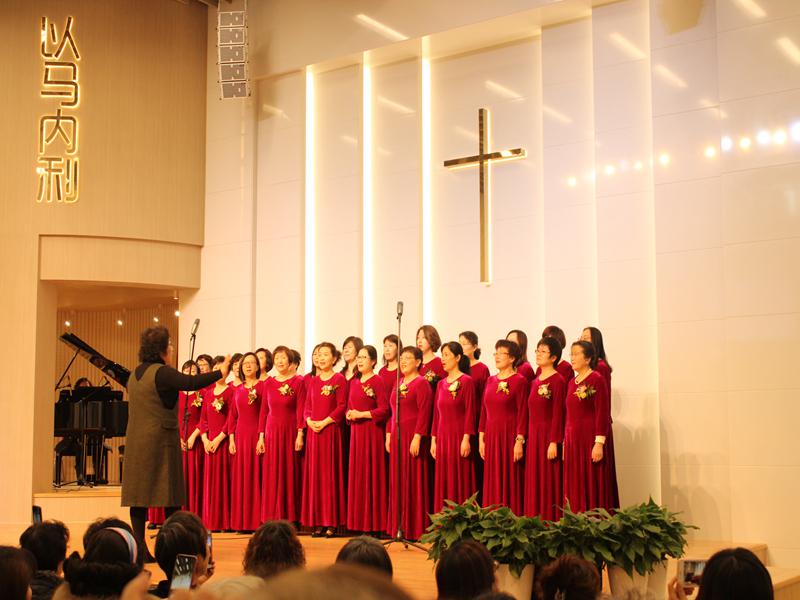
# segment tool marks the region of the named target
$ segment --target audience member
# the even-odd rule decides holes
[[[495,582],[495,564],[487,549],[481,543],[471,540],[462,540],[455,543],[443,553],[436,565],[435,572],[439,600],[470,600],[479,595],[493,590]]]
[[[374,570],[351,564],[336,564],[324,569],[311,571],[299,570],[286,571],[266,581],[266,598],[273,600],[317,600],[321,598],[328,600],[411,600],[411,596],[382,574]]]
[[[386,574],[391,578],[393,575],[393,566],[389,555],[384,545],[374,538],[369,536],[361,536],[349,540],[340,550],[336,558],[336,563],[358,564],[364,566],[376,569]]]
[[[30,582],[36,569],[35,559],[31,553],[26,550],[5,546],[0,546],[0,588],[3,600],[30,600],[31,596]]]
[[[65,561],[63,570],[65,583],[57,589],[53,596],[53,600],[70,600],[74,598],[102,598],[106,600],[118,598],[127,584],[142,571],[137,561],[139,554],[138,544],[129,527],[118,527],[112,526],[94,530],[88,538],[83,559],[75,552]]]
[[[265,580],[260,577],[248,575],[228,578],[207,583],[203,585],[202,590],[212,595],[219,600],[252,600],[257,597],[259,598],[263,597],[263,592],[266,588]]]
[[[150,593],[161,598],[169,598],[171,581],[177,556],[181,554],[196,556],[197,558],[191,584],[192,589],[204,583],[213,573],[213,566],[208,545],[208,532],[199,517],[192,513],[184,511],[175,511],[163,524],[156,538],[155,549],[155,557],[158,564],[168,578],[160,582]]]
[[[89,547],[92,536],[99,531],[105,529],[114,527],[122,529],[127,531],[133,533],[131,526],[126,522],[116,517],[99,518],[90,524],[84,534],[82,541],[84,550]],[[136,562],[140,569],[143,567],[148,550],[137,543],[137,553]]]
[[[34,524],[27,528],[20,537],[20,546],[31,553],[36,558],[37,568],[31,581],[32,600],[50,600],[56,588],[62,583],[63,563],[66,558],[67,547],[69,539],[69,532],[65,525],[58,521],[46,521],[46,522]]]
[[[474,600],[516,600],[514,596],[505,592],[497,591],[490,591],[479,595]]]
[[[537,587],[540,600],[558,600],[565,598],[572,600],[596,600],[601,594],[601,579],[597,568],[590,562],[574,556],[562,556],[543,568],[538,578]]]
[[[702,574],[696,600],[773,600],[774,592],[770,574],[754,553],[747,549],[739,547],[719,551],[709,559]],[[674,578],[668,585],[669,600],[686,600],[687,592]]]
[[[305,566],[306,562],[304,550],[293,525],[287,521],[279,520],[264,522],[252,536],[245,551],[243,562],[244,572],[248,575],[254,575],[265,579],[286,570]]]

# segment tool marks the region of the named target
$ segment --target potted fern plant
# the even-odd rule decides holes
[[[666,587],[666,558],[679,558],[684,555],[687,542],[685,536],[690,527],[680,520],[677,513],[669,512],[667,508],[660,506],[650,498],[648,502],[621,509],[610,518],[613,536],[616,540],[611,557],[607,560],[609,580],[613,595],[622,595],[634,587],[644,593],[649,592],[659,598],[663,598]]]
[[[536,559],[537,541],[547,527],[540,518],[518,517],[507,507],[496,506],[482,507],[478,504],[475,494],[460,505],[448,500],[442,512],[431,515],[431,525],[419,541],[430,544],[429,559],[437,561],[450,546],[462,539],[472,539],[483,544],[498,564],[497,579],[499,588],[517,598],[528,600],[531,596],[533,581],[533,564]]]

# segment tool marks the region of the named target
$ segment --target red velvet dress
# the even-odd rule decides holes
[[[437,356],[436,356],[428,362],[422,364],[419,370],[419,374],[425,378],[428,382],[432,384],[436,378],[440,379],[446,377],[447,374],[443,367],[441,359]]]
[[[563,439],[566,383],[561,375],[557,372],[546,379],[536,378],[531,386],[525,409],[525,421],[527,425],[525,453],[524,513],[529,516],[540,516],[545,520],[557,521],[562,517],[559,508],[563,505],[562,471],[562,455],[552,461],[547,458],[547,451],[550,443],[562,444]]]
[[[473,449],[467,458],[461,457],[461,444],[464,435],[476,436],[478,415],[476,408],[474,384],[470,375],[462,375],[450,384],[446,378],[439,381],[436,394],[432,431],[431,435],[436,437],[436,455],[433,512],[441,511],[446,499],[461,503],[477,491],[475,468],[475,454]]]
[[[433,468],[430,452],[430,433],[433,405],[433,396],[430,384],[420,375],[405,385],[401,379],[400,394],[400,432],[397,431],[397,415],[393,414],[390,426],[391,436],[389,508],[387,532],[394,537],[398,528],[398,501],[403,503],[403,519],[402,528],[404,536],[408,539],[417,539],[422,535],[429,524],[429,517],[432,507]],[[415,457],[410,454],[410,446],[415,433],[422,436],[418,455]]]
[[[470,366],[470,372],[469,374],[473,381],[475,389],[475,395],[476,401],[479,405],[483,397],[483,392],[487,381],[490,376],[489,368],[483,362],[479,362]],[[479,416],[480,411],[476,412]]]
[[[556,371],[560,374],[566,383],[575,376],[570,361],[561,359],[556,367]],[[541,372],[541,367],[537,367],[535,374],[537,378]]]
[[[192,448],[186,450],[183,454],[183,463],[187,502],[186,509],[200,516],[202,515],[202,507],[205,454],[201,438],[198,435]],[[179,419],[181,430],[181,437],[185,442],[195,430],[200,428],[200,424],[203,402],[202,390],[198,392],[181,392],[179,396]],[[184,427],[184,415],[188,402],[188,418]]]
[[[371,412],[372,418],[352,421],[350,425],[350,439],[347,528],[354,531],[375,532],[383,530],[387,517],[387,482],[385,440],[385,423],[390,413],[386,388],[380,376],[374,375],[365,381],[355,379],[351,380],[349,392],[348,409]]]
[[[230,529],[230,480],[229,476],[230,456],[227,445],[227,441],[223,439],[215,453],[205,455],[205,470],[202,519],[207,529],[216,531]],[[234,388],[229,386],[219,395],[215,395],[216,386],[205,389],[201,418],[200,430],[212,441],[221,432],[227,436],[230,407],[234,398]]]
[[[564,443],[564,495],[574,512],[579,512],[595,508],[615,509],[619,507],[619,497],[617,484],[610,407],[605,380],[599,372],[593,371],[579,385],[573,377],[568,384],[566,399],[566,421]],[[597,435],[606,436],[603,459],[596,463],[592,463],[591,452]]]
[[[604,359],[599,359],[595,370],[602,376],[606,382],[607,388],[607,393],[610,403],[611,399],[611,381],[612,373],[610,368]]]
[[[299,522],[302,484],[302,461],[303,453],[295,451],[295,442],[299,428],[304,430],[305,389],[303,376],[296,375],[284,381],[279,381],[273,377],[265,381],[262,388],[261,419],[261,430],[265,432],[265,450],[263,461],[261,521],[282,519]]]
[[[231,456],[230,522],[231,528],[238,531],[254,531],[261,523],[261,487],[263,458],[255,452],[259,436],[259,418],[262,401],[262,386],[259,381],[250,391],[244,384],[236,389],[229,416],[229,432],[234,434],[236,452]]]
[[[157,525],[162,525],[165,520],[165,512],[163,507],[148,507],[148,516],[147,520],[152,524]]]
[[[483,506],[489,506],[495,504],[508,506],[516,515],[522,515],[524,478],[523,461],[513,462],[513,453],[516,435],[525,435],[525,424],[522,419],[529,386],[524,376],[516,373],[505,379],[500,379],[497,375],[489,377],[485,389],[479,427],[479,431],[484,433],[485,444]]]
[[[304,418],[320,421],[330,416],[335,422],[318,433],[307,428],[305,462],[302,489],[301,524],[311,527],[337,527],[346,522],[346,508],[341,425],[346,411],[346,392],[348,383],[342,374],[336,373],[328,381],[322,381],[319,376],[309,378],[307,382]]]
[[[383,366],[378,373],[384,383],[384,387],[386,391],[388,397],[392,389],[396,386],[397,370],[398,369],[390,370],[385,366]],[[390,398],[390,405],[394,403],[392,401]],[[402,374],[401,377],[402,380]]]
[[[532,382],[535,377],[535,373],[533,368],[529,362],[525,361],[517,367],[517,373],[524,376],[528,383]]]

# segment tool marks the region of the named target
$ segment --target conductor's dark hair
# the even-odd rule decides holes
[[[91,523],[87,528],[82,539],[82,544],[85,549],[90,547],[92,538],[97,532],[111,527],[115,527],[123,529],[133,534],[133,531],[130,525],[124,521],[116,517],[110,517],[106,518],[100,518]],[[137,563],[140,569],[143,567],[146,553],[144,545],[137,540],[138,551],[137,554]]]
[[[163,524],[156,538],[155,547],[155,557],[159,566],[170,580],[174,569],[176,559],[178,554],[198,555],[204,557],[208,554],[207,541],[208,531],[198,517],[192,513],[185,511],[175,511]]]
[[[422,351],[416,346],[407,346],[401,349],[400,355],[407,353],[411,354],[418,363],[420,363],[416,365],[417,370],[421,366],[423,355]]]
[[[8,546],[0,546],[0,588],[3,592],[3,599],[8,600],[26,600],[30,584],[36,568],[36,559],[29,551]]]
[[[609,371],[613,371],[605,352],[602,333],[598,328],[589,326],[584,329],[590,332],[591,343],[594,345],[598,360],[602,359],[607,364]]]
[[[469,357],[464,354],[463,348],[459,342],[455,341],[446,342],[442,347],[442,351],[445,348],[458,359],[458,367],[461,372],[466,374],[470,374],[470,362]]]
[[[561,598],[567,598],[571,600],[595,600],[599,597],[601,590],[601,579],[596,567],[590,562],[576,556],[566,555],[560,557],[543,568],[537,583],[538,597],[542,600],[557,600]]]
[[[335,561],[338,564],[343,563],[360,565],[374,569],[386,574],[391,578],[393,575],[393,567],[391,559],[384,545],[375,538],[368,536],[360,536],[350,539],[340,550]]]
[[[54,520],[49,520],[44,522],[31,525],[22,534],[19,540],[20,546],[31,553],[36,559],[38,571],[57,571],[59,566],[66,558],[67,545],[69,541],[70,534],[64,523]]]
[[[525,362],[528,362],[527,350],[528,348],[528,339],[527,334],[523,331],[519,329],[515,329],[508,332],[506,338],[512,334],[516,334],[517,343],[520,349],[520,357],[518,361],[515,365],[515,367],[518,367]]]
[[[206,354],[201,354],[197,357],[196,362],[198,366],[198,371],[200,368],[200,362],[206,362],[210,371],[213,367],[215,360],[210,355]]]
[[[481,594],[492,590],[494,583],[494,561],[484,545],[474,540],[462,540],[456,542],[443,553],[435,568],[435,574],[438,591],[438,599],[443,600],[470,600]]]
[[[262,369],[260,369],[261,373],[266,373],[272,370],[274,362],[273,353],[269,350],[265,348],[261,347],[254,352],[259,360],[259,367],[260,365],[260,357],[258,357],[259,353],[265,353],[265,367]]]
[[[773,600],[774,596],[773,586],[770,574],[765,567],[753,552],[743,547],[720,550],[709,559],[703,572],[698,593],[697,600]]]
[[[237,374],[240,380],[244,381],[245,380],[242,368],[242,365],[246,357],[251,356],[255,358],[256,363],[256,367],[255,378],[258,379],[261,373],[260,362],[257,355],[253,352],[247,352],[242,355]]]
[[[396,334],[389,334],[383,338],[382,342],[385,344],[387,341],[395,345],[397,349],[397,357],[399,358],[400,351],[402,347],[402,342]],[[383,364],[388,364],[384,357]]]
[[[197,368],[199,373],[199,366],[196,362],[191,360],[188,360],[183,363],[181,370],[182,372],[188,368],[189,369],[191,374],[191,367],[193,367]]]
[[[581,348],[581,350],[584,356],[588,361],[591,369],[596,369],[598,360],[596,353],[595,347],[591,342],[580,340],[572,343],[572,348],[577,347]]]
[[[566,338],[564,333],[562,329],[554,325],[550,325],[545,327],[542,333],[542,338],[553,338],[558,341],[562,348],[566,348]]]
[[[64,562],[64,578],[68,583],[73,596],[115,597],[121,595],[125,585],[141,572],[141,566],[130,561],[130,550],[126,541],[119,533],[107,528],[96,530],[91,536],[82,560],[76,551]]]
[[[169,344],[170,336],[167,328],[163,326],[155,326],[157,327],[148,328],[143,331],[140,337],[140,346],[138,356],[140,363],[159,363],[163,362],[162,355],[166,353]]]
[[[477,361],[479,359],[481,354],[481,350],[478,346],[478,337],[476,333],[468,330],[460,333],[459,336],[464,338],[472,345],[476,348],[474,352],[474,357]]]
[[[561,358],[563,350],[562,347],[557,339],[553,337],[544,337],[537,342],[537,347],[544,346],[548,348],[550,355],[556,357],[553,366],[557,366]]]
[[[424,337],[430,345],[432,351],[434,352],[438,351],[441,346],[441,338],[436,328],[432,325],[421,325],[417,331],[416,336],[418,337],[420,332],[422,332]]]
[[[513,361],[515,367],[520,364],[521,350],[517,343],[506,339],[500,339],[495,344],[495,350],[498,350],[502,348],[506,350]]]
[[[304,566],[306,562],[304,550],[294,527],[290,522],[283,520],[266,521],[260,526],[249,540],[243,560],[244,574],[267,578],[286,570]]]

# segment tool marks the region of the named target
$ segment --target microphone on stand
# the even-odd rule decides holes
[[[397,304],[397,314],[398,320],[403,314],[403,301],[398,301]]]
[[[192,338],[195,337],[200,323],[200,319],[196,318],[194,321],[191,331],[190,335]]]

